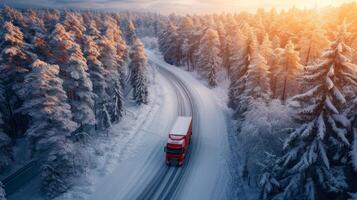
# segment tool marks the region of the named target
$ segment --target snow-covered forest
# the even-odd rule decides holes
[[[234,193],[241,191],[241,187],[248,188],[254,199],[352,199],[357,197],[357,2],[321,9],[257,10],[255,14],[247,12],[181,16],[173,14],[168,16],[151,13],[59,10],[53,9],[16,9],[5,6],[0,11],[0,177],[8,173],[22,161],[40,160],[41,166],[41,192],[48,198],[54,198],[72,188],[76,179],[84,174],[91,164],[84,154],[89,141],[101,136],[110,137],[108,129],[122,120],[125,114],[125,101],[128,90],[131,99],[137,106],[149,104],[148,58],[144,46],[145,40],[157,41],[159,50],[166,62],[197,74],[210,89],[224,88],[228,95],[227,105],[234,128],[233,133],[238,145],[230,157],[239,159],[240,165],[235,166],[238,178],[245,184],[236,186]],[[0,181],[0,200],[6,197]],[[27,152],[20,156],[18,152]]]
[[[171,15],[163,25],[163,30],[159,36],[159,45],[166,61],[174,65],[183,66],[190,71],[196,71],[212,88],[219,85],[217,76],[218,72],[224,72],[230,81],[228,91],[229,99],[228,106],[232,109],[238,141],[240,145],[237,153],[244,164],[239,169],[241,177],[247,185],[260,190],[259,199],[349,199],[357,190],[357,106],[357,3],[349,3],[336,8],[328,8],[320,10],[300,10],[295,8],[280,11],[259,9],[255,14],[248,13],[181,16]]]
[[[41,190],[49,197],[54,197],[70,188],[72,184],[72,180],[82,174],[88,163],[83,161],[81,150],[88,140],[92,140],[100,134],[107,134],[107,130],[112,124],[120,121],[123,115],[124,105],[124,89],[133,87],[133,97],[138,105],[147,103],[148,94],[146,73],[147,61],[143,46],[140,40],[136,35],[133,20],[138,24],[139,31],[143,27],[153,27],[137,32],[154,37],[159,28],[150,24],[158,21],[158,15],[151,14],[147,16],[140,14],[140,24],[138,14],[120,13],[122,14],[87,12],[80,12],[57,10],[17,10],[6,6],[0,12],[0,46],[1,50],[0,61],[0,173],[11,171],[19,160],[24,159],[32,160],[36,159],[40,161],[42,170]],[[19,148],[25,149],[27,155],[20,158],[13,152]],[[3,199],[2,183],[0,185],[0,199]]]

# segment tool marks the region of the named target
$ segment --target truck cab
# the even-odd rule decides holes
[[[166,164],[169,165],[175,165],[182,166],[184,162],[190,142],[192,134],[192,117],[187,117],[179,116],[175,122],[173,127],[170,132],[169,135],[166,145],[164,149],[166,153]]]

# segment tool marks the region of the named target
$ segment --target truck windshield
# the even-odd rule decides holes
[[[182,154],[184,151],[184,149],[180,148],[181,149],[177,149],[169,148],[165,147],[165,151],[166,153],[175,154]]]

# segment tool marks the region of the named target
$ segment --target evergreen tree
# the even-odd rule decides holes
[[[263,40],[262,44],[259,49],[260,49],[260,54],[266,59],[268,66],[272,66],[274,62],[274,52],[272,42],[270,40],[268,35],[266,34]]]
[[[247,98],[247,102],[251,103],[256,100],[259,101],[268,102],[271,96],[270,84],[269,73],[269,67],[267,64],[267,62],[263,56],[257,51],[253,54],[250,65],[248,66],[247,75],[247,80],[246,82],[244,94],[245,98]]]
[[[134,23],[133,24],[132,20],[129,20],[127,28],[126,36],[126,40],[127,44],[131,46],[132,45],[134,44],[136,38],[136,34],[135,31],[136,31]]]
[[[185,53],[184,52],[183,44],[186,42],[186,46],[191,39],[192,31],[194,30],[192,18],[188,16],[186,16],[182,18],[180,23],[177,29],[177,34],[178,32],[177,39],[178,45],[178,50],[179,56],[178,54],[180,64],[184,64],[188,62],[187,61],[189,54]]]
[[[120,68],[120,64],[118,62],[115,45],[108,39],[103,36],[99,42],[100,54],[99,59],[102,63],[104,67],[108,72],[108,76],[106,78],[107,86],[107,93],[109,96],[109,100],[107,103],[107,109],[110,113],[111,118],[111,122],[117,122],[122,116],[122,110],[123,110],[122,106],[123,102],[122,91],[122,86],[120,83],[121,77],[117,69]]]
[[[95,116],[93,111],[94,107],[94,95],[92,89],[92,83],[89,77],[87,64],[82,52],[78,44],[76,44],[61,24],[57,24],[56,28],[52,34],[52,38],[51,42],[53,49],[53,58],[54,62],[60,64],[60,76],[63,80],[63,86],[67,94],[69,102],[71,106],[74,121],[80,125],[80,131],[86,131],[85,129],[89,128],[95,124]]]
[[[216,75],[218,70],[222,68],[222,60],[219,55],[220,55],[220,46],[219,39],[217,31],[216,31],[212,29],[208,29],[202,38],[200,42],[200,48],[198,53],[199,57],[198,65],[199,69],[199,72],[204,75],[207,79],[210,87],[214,87],[217,86],[217,80]]]
[[[71,13],[66,13],[64,23],[63,21],[63,25],[66,30],[72,37],[74,41],[81,46],[83,46],[83,36],[86,30],[85,26],[84,25],[82,16],[79,14],[75,14],[77,13],[69,12]]]
[[[144,47],[140,40],[136,39],[134,43],[130,54],[131,62],[129,66],[129,67],[131,71],[131,82],[133,89],[133,96],[135,100],[139,105],[142,104],[147,104],[148,102],[148,90],[147,69],[147,58],[145,54]]]
[[[2,170],[10,164],[11,158],[10,143],[11,141],[7,134],[4,131],[4,123],[2,118],[2,114],[0,111],[0,158],[1,156],[0,163],[0,170]]]
[[[29,66],[35,57],[32,53],[28,50],[30,46],[24,40],[23,34],[18,27],[14,26],[11,22],[5,22],[1,36],[3,42],[0,44],[2,49],[1,53],[0,62],[0,79],[2,82],[5,96],[6,97],[2,98],[1,105],[3,113],[3,118],[5,125],[6,132],[13,138],[18,136],[25,132],[26,126],[26,117],[14,111],[21,105],[23,99],[19,98],[18,94],[18,90],[23,87],[23,81],[24,77],[29,71]]]
[[[31,118],[30,126],[26,132],[27,137],[33,149],[33,153],[39,154],[46,158],[43,165],[42,182],[42,189],[51,197],[55,196],[67,190],[71,184],[69,178],[73,176],[73,171],[75,167],[73,164],[74,160],[73,147],[68,137],[76,129],[77,125],[72,119],[70,105],[66,103],[67,97],[62,87],[63,81],[58,77],[59,73],[59,66],[55,65],[50,65],[37,59],[32,65],[31,73],[26,75],[24,87],[20,91],[21,96],[27,97],[19,111],[28,114]]]
[[[4,188],[4,187],[1,181],[0,182],[0,200],[6,200],[6,194]]]
[[[107,117],[105,113],[102,109],[106,109],[103,105],[109,100],[109,96],[107,92],[108,85],[107,84],[106,77],[108,77],[109,72],[105,69],[103,64],[99,59],[100,54],[98,45],[94,41],[92,36],[86,36],[84,40],[84,55],[86,59],[89,70],[90,78],[93,84],[93,91],[95,95],[95,114],[97,122],[97,128],[101,129],[108,128],[107,126],[103,127],[100,125],[110,125],[107,123],[102,123],[105,117]]]
[[[329,42],[326,36],[325,35],[324,29],[320,28],[322,27],[315,26],[314,28],[310,29],[306,32],[304,32],[301,39],[299,44],[300,50],[300,57],[303,65],[308,65],[312,64],[317,61],[317,59],[321,56],[321,52],[327,47],[328,47]]]
[[[178,65],[180,60],[180,53],[179,55],[180,47],[178,41],[178,35],[176,26],[170,21],[161,33],[159,37],[159,43],[160,51],[163,52],[164,57],[165,61],[169,63],[169,64]]]
[[[247,107],[247,103],[244,94],[247,79],[247,75],[248,67],[254,54],[258,49],[258,45],[257,40],[253,31],[247,24],[244,28],[245,33],[241,35],[239,43],[240,48],[236,58],[233,65],[233,76],[229,88],[229,95],[230,99],[229,106],[235,110],[235,115],[238,116],[242,115],[246,111]]]
[[[280,185],[271,190],[271,194],[287,199],[346,199],[348,190],[347,179],[352,179],[351,182],[356,181],[353,175],[347,175],[349,162],[350,158],[349,151],[352,141],[352,136],[351,125],[344,112],[346,104],[345,94],[342,88],[349,85],[356,85],[356,78],[350,75],[356,73],[356,66],[350,63],[346,55],[349,48],[344,42],[346,38],[346,28],[342,25],[335,41],[331,44],[330,48],[324,51],[321,61],[318,65],[306,67],[306,73],[303,78],[304,83],[313,86],[310,90],[293,98],[299,103],[298,110],[297,120],[304,122],[300,127],[294,130],[286,141],[284,147],[285,153],[277,162],[273,170],[274,174]]]
[[[290,97],[295,95],[299,92],[300,88],[298,82],[298,77],[302,72],[303,68],[300,62],[299,52],[295,50],[295,48],[294,44],[290,41],[289,41],[285,48],[285,49],[283,53],[280,58],[279,64],[276,67],[280,68],[276,70],[279,72],[276,75],[276,91],[274,91],[274,92],[281,101],[284,102]]]

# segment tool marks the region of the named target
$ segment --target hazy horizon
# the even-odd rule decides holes
[[[31,2],[26,0],[2,0],[2,4],[18,8],[64,8],[81,9],[118,10],[127,10],[142,11],[157,12],[163,14],[177,13],[178,14],[201,14],[217,12],[238,12],[243,11],[254,12],[259,8],[272,9],[270,8],[285,9],[293,7],[302,8],[320,8],[328,6],[336,6],[344,3],[355,2],[354,0],[296,0],[288,2],[284,0],[263,0],[265,1],[253,0],[246,2],[239,0],[174,0],[167,2],[164,0],[32,0]]]

